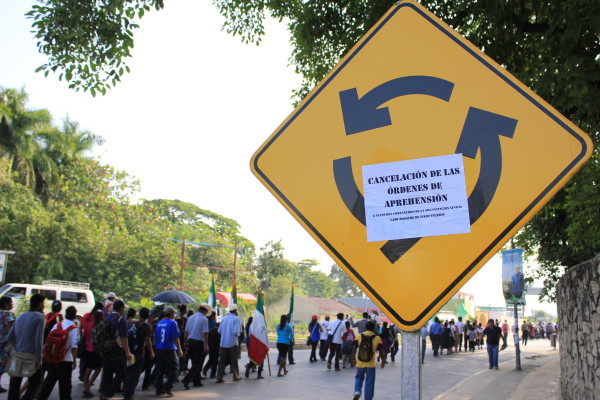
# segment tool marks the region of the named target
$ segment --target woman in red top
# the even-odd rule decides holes
[[[83,397],[89,398],[94,396],[89,389],[97,378],[101,370],[102,365],[102,361],[98,353],[96,353],[92,342],[92,332],[95,325],[101,323],[104,318],[103,303],[97,302],[91,312],[84,315],[81,321],[81,340],[84,340],[85,345],[85,349],[83,353],[82,360],[85,364],[86,369],[84,375]]]

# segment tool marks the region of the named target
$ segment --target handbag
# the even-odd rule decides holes
[[[36,373],[36,359],[35,354],[30,353],[13,351],[9,360],[7,373],[12,377],[26,377],[28,378],[32,376]]]
[[[337,330],[342,323],[339,323],[336,328],[333,332],[333,333],[328,335],[326,342],[327,345],[330,345],[332,342],[335,334]]]

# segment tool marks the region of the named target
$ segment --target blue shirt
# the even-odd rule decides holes
[[[442,334],[444,329],[443,328],[440,323],[435,322],[431,325],[430,330],[430,334],[435,335],[440,335]]]
[[[290,344],[293,339],[293,331],[292,327],[288,324],[287,324],[282,328],[284,329],[280,329],[280,324],[278,324],[277,327],[277,336],[278,334],[277,343],[279,343]]]
[[[158,323],[155,330],[156,346],[157,349],[166,350],[177,350],[177,347],[174,342],[175,339],[180,337],[179,329],[176,322],[171,319],[165,318]]]

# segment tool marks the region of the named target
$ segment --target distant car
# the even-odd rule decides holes
[[[48,281],[43,281],[42,285],[13,283],[9,283],[0,287],[0,296],[10,296],[17,303],[23,299],[28,298],[33,294],[39,293],[45,296],[47,300],[46,305],[46,311],[49,311],[51,303],[55,300],[61,300],[63,313],[68,306],[75,306],[78,315],[83,315],[89,312],[93,309],[95,302],[93,294],[89,288],[89,283],[72,282],[64,281],[50,280]],[[16,303],[14,309],[16,310],[17,306]]]

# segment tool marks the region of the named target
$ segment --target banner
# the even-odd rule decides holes
[[[462,154],[449,155],[362,166],[367,233],[367,238],[369,242],[464,233],[470,232],[470,222]]]
[[[523,249],[513,249],[502,252],[502,290],[507,304],[526,304],[525,299],[526,290],[525,285],[525,278],[523,272]]]

